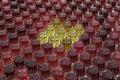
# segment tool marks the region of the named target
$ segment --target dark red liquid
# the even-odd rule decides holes
[[[116,80],[120,79],[119,71],[120,63],[120,22],[119,18],[120,8],[120,4],[119,0],[2,0],[0,3],[0,80]],[[71,49],[67,51],[61,43],[65,39],[61,39],[60,46],[54,47],[50,40],[50,37],[48,37],[49,41],[46,43],[41,44],[40,33],[46,31],[46,27],[50,25],[54,27],[60,26],[60,28],[66,27],[68,26],[63,24],[70,21],[70,25],[67,25],[71,28],[70,31],[75,30],[74,27],[76,25],[81,25],[82,29],[84,30],[84,34],[77,34],[78,39],[75,43],[70,43]],[[53,21],[56,19],[60,20],[57,26]],[[69,31],[64,33],[66,33],[66,38],[68,38]],[[57,36],[57,29],[55,29],[55,33]]]

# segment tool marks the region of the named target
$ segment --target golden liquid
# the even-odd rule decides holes
[[[47,26],[46,31],[48,37],[55,35],[55,30],[53,26],[52,25],[48,25],[50,26]]]
[[[46,43],[49,41],[48,37],[46,33],[47,32],[41,32],[39,35],[39,39],[41,44]]]
[[[64,46],[65,50],[70,50],[72,47],[72,43],[70,38],[66,38],[62,40],[62,45]]]
[[[79,36],[83,34],[85,32],[84,29],[81,24],[76,24],[73,28],[70,22],[69,21],[64,23],[65,24],[60,23],[60,20],[58,19],[54,19],[52,24],[47,26],[45,30],[45,32],[41,32],[39,35],[39,38],[37,39],[39,39],[41,44],[48,43],[46,42],[51,42],[53,47],[55,47],[53,48],[57,47],[61,45],[65,47],[64,48],[67,50],[70,50],[71,49],[73,44],[77,41],[78,41]]]
[[[76,32],[73,28],[71,31],[69,31],[68,35],[71,39],[73,44],[74,43],[77,41],[78,41],[78,37]]]
[[[72,27],[70,22],[65,22],[63,25],[66,31],[66,32],[70,31]]]
[[[55,30],[56,30],[61,27],[60,20],[58,19],[54,19],[53,22],[53,26]]]
[[[54,48],[60,46],[61,43],[59,38],[58,35],[54,35],[50,37],[50,40]]]
[[[84,34],[85,31],[81,24],[78,24],[74,26],[75,31],[76,29],[77,36],[79,36],[83,34]]]
[[[64,28],[62,27],[58,29],[56,33],[57,33],[60,40],[65,39],[67,35],[66,36],[66,32]]]

